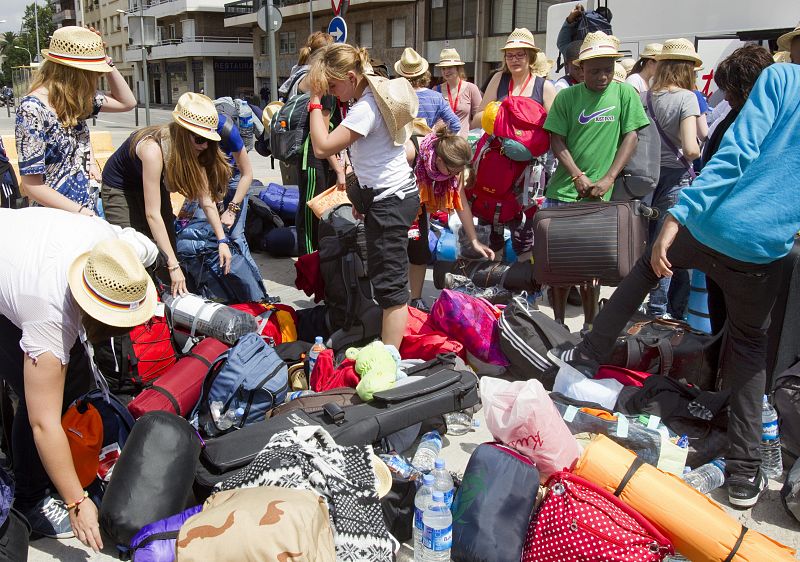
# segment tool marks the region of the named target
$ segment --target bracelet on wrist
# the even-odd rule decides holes
[[[307,109],[309,113],[313,110],[318,109],[322,111],[323,107],[321,103],[310,103],[309,101],[307,108]]]
[[[67,511],[74,509],[76,510],[75,513],[77,515],[79,511],[78,506],[84,501],[88,498],[88,491],[84,490],[83,495],[80,499],[72,503],[67,504],[65,507]]]
[[[180,262],[177,262],[175,265],[171,266],[167,266],[167,270],[170,272],[180,269]]]
[[[238,214],[241,210],[241,205],[233,202],[232,200],[228,205],[227,210],[233,212],[234,214]]]
[[[576,175],[571,177],[572,181],[576,181],[579,178],[583,176],[585,176],[585,172],[580,172],[580,173]]]
[[[223,244],[230,244],[231,241],[230,238],[226,237],[222,238],[217,240],[218,245]]]

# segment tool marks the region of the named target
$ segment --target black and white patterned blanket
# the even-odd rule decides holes
[[[338,562],[384,562],[394,560],[393,544],[385,524],[376,489],[376,480],[371,460],[372,451],[370,446],[339,447],[325,430],[318,426],[307,426],[281,432],[275,435],[244,471],[217,485],[218,491],[261,486],[275,486],[313,490],[327,500],[331,519]]]

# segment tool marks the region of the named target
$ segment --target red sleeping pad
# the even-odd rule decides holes
[[[199,399],[204,379],[211,365],[229,346],[211,337],[206,337],[192,348],[191,352],[185,355],[166,372],[128,404],[128,408],[134,418],[138,419],[146,413],[152,411],[167,411],[185,417],[189,415]]]

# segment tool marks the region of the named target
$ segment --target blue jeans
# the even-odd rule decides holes
[[[683,317],[680,308],[685,313],[688,297],[688,289],[689,285],[688,272],[681,270],[675,271],[672,278],[659,278],[658,285],[650,292],[647,310],[648,314],[661,316],[668,312],[674,316]],[[667,215],[667,211],[676,204],[682,188],[691,182],[687,172],[684,168],[669,168],[661,167],[658,185],[652,196],[651,206],[659,210],[659,216],[656,222],[650,222],[649,245],[653,244]],[[673,292],[676,296],[673,304],[678,305],[668,308],[670,289],[670,285],[675,285]],[[683,305],[679,306],[682,299]]]

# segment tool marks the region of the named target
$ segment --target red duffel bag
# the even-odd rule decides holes
[[[438,354],[451,352],[466,360],[463,344],[450,338],[440,331],[433,327],[428,314],[413,307],[408,307],[408,322],[399,352],[403,359],[420,359],[424,361],[435,359]]]
[[[254,316],[258,322],[258,333],[272,346],[290,342],[297,341],[297,316],[295,310],[290,306],[278,303],[268,304],[253,302],[229,305],[234,309],[238,309]]]
[[[183,356],[166,372],[128,404],[128,409],[136,420],[149,411],[165,411],[177,414],[184,417],[188,416],[199,400],[203,382],[212,364],[229,346],[211,337],[206,337],[193,347],[190,353]]]

